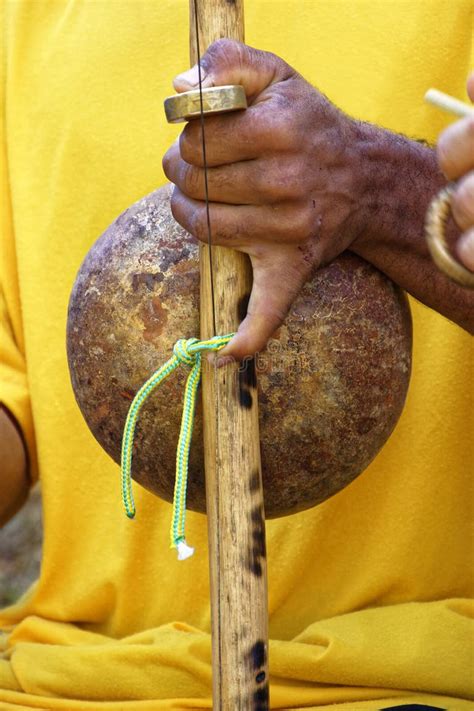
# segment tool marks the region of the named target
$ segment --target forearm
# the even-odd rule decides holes
[[[0,526],[2,526],[20,509],[27,499],[29,488],[29,482],[27,470],[27,457],[22,439],[18,431],[6,409],[0,406],[0,460],[2,464],[0,471]]]
[[[418,300],[449,318],[470,332],[474,333],[474,292],[456,285],[436,268],[427,250],[424,234],[424,221],[427,208],[432,197],[445,185],[446,181],[438,168],[434,150],[424,145],[368,124],[360,124],[358,128],[361,162],[361,176],[366,217],[366,228],[351,245],[351,249],[381,270]],[[455,238],[456,228],[453,224],[450,228]]]

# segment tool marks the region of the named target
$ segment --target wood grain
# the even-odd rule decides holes
[[[232,711],[248,709],[268,709],[268,625],[265,526],[261,472],[256,381],[253,359],[242,366],[231,364],[219,369],[206,364],[203,370],[203,410],[211,595],[213,670],[213,708]],[[250,264],[246,255],[220,247],[212,247],[216,331],[219,335],[234,331],[245,314],[252,281]],[[243,4],[240,0],[200,0],[197,11],[201,54],[215,40],[224,37],[244,41]],[[209,247],[202,245],[200,253],[201,291],[201,338],[213,336],[213,306],[212,302]],[[194,1],[190,0],[191,63],[197,62],[195,34]]]

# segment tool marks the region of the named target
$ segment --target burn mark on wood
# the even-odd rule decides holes
[[[258,469],[256,469],[251,475],[249,479],[249,488],[252,493],[259,491],[260,485],[260,473]]]
[[[262,506],[258,505],[253,508],[251,513],[252,527],[252,544],[249,549],[248,560],[248,569],[259,578],[263,573],[262,562],[266,557],[265,530],[265,525]]]
[[[253,670],[259,669],[265,665],[267,660],[266,647],[264,640],[257,640],[250,650],[249,655]]]
[[[266,711],[269,707],[269,688],[267,683],[263,686],[255,691],[253,697],[254,705],[253,707],[254,711]]]
[[[239,402],[242,407],[249,409],[252,407],[253,399],[253,395],[252,390],[256,388],[257,383],[255,363],[255,359],[253,358],[246,358],[241,364],[238,372],[239,382]]]
[[[267,663],[267,649],[264,640],[257,640],[251,649],[249,654],[250,662],[256,674],[255,680],[257,684],[262,685],[253,692],[253,711],[266,711],[269,707],[269,687],[266,675],[265,667]]]

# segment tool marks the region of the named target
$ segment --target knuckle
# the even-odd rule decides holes
[[[219,38],[212,43],[207,52],[212,54],[217,55],[223,54],[227,56],[234,54],[239,55],[241,50],[241,45],[238,41],[227,38]]]
[[[180,161],[180,157],[178,148],[175,142],[167,151],[164,155],[162,159],[162,164],[163,170],[168,179],[174,182],[174,176],[176,175]]]
[[[181,224],[182,224],[181,219],[181,201],[180,201],[176,190],[173,190],[171,197],[170,204],[171,212],[175,220]]]
[[[295,70],[289,65],[280,57],[276,54],[272,52],[260,52],[260,54],[263,54],[267,62],[272,64],[275,68],[279,70],[278,75],[279,79],[286,78],[296,75]]]
[[[230,67],[240,63],[243,45],[237,41],[226,38],[220,38],[213,42],[206,51],[201,60],[201,66],[208,72],[212,70],[215,65]]]
[[[189,135],[188,131],[186,129],[180,134],[179,141],[179,148],[180,154],[183,160],[189,163],[192,162],[189,160],[192,149],[190,144]]]
[[[275,160],[270,167],[263,165],[257,176],[256,185],[256,191],[265,202],[273,203],[297,200],[301,197],[302,191],[302,173],[300,165],[297,160],[292,159],[287,161]]]
[[[289,116],[288,119],[282,122],[279,127],[277,135],[280,145],[287,151],[292,151],[301,150],[302,136],[300,132],[295,125],[295,121],[291,120]]]
[[[272,166],[263,161],[256,161],[255,170],[251,182],[250,189],[252,193],[254,193],[257,199],[264,203],[272,203],[277,201],[278,197],[275,186],[275,179],[272,174]]]
[[[280,107],[274,121],[268,128],[269,135],[273,138],[272,143],[281,151],[288,150],[295,146],[298,133],[296,129],[295,120],[295,116],[291,116],[291,111],[288,105],[288,100],[280,95],[278,100]]]
[[[314,216],[311,210],[304,207],[299,207],[301,208],[296,210],[296,216],[294,222],[294,226],[292,229],[294,235],[299,242],[308,242],[313,235],[314,231]]]
[[[274,67],[279,70],[279,76],[284,73],[289,76],[295,73],[289,65],[277,55],[271,52],[256,49],[238,41],[226,38],[222,38],[216,40],[211,44],[203,58],[205,61],[209,58],[224,63],[228,66],[238,66],[241,68],[247,65],[259,68],[268,67]]]
[[[212,218],[212,233],[215,240],[216,244],[226,244],[230,242],[235,246],[235,244],[240,243],[243,228],[242,224],[235,223],[234,228],[230,234],[226,223],[220,220],[218,216],[214,214]],[[206,230],[206,241],[208,236]]]
[[[200,178],[200,174],[199,169],[184,162],[181,169],[181,186],[184,193],[190,197],[194,198],[199,196]]]
[[[285,193],[286,198],[294,201],[303,200],[306,190],[307,173],[302,162],[296,157],[287,162],[285,169],[281,174],[282,184],[281,186]]]
[[[228,189],[231,189],[237,185],[235,173],[230,166],[223,166],[209,169],[207,174],[209,190],[217,197],[213,199],[218,199],[217,196],[222,197],[221,191]]]
[[[167,151],[164,155],[162,159],[162,167],[165,174],[169,179],[170,175],[169,176],[170,169],[170,160],[169,151]]]
[[[182,159],[187,163],[198,167],[202,167],[202,163],[201,150],[199,140],[199,134],[194,125],[190,122],[181,134],[179,140],[179,149]]]
[[[204,214],[203,210],[193,210],[192,217],[191,215],[189,230],[194,237],[201,241],[207,241],[207,225]]]

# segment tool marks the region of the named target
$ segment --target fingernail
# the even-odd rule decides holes
[[[175,82],[184,83],[188,84],[191,86],[197,86],[199,83],[199,68],[197,64],[190,69],[180,74],[175,78]],[[206,75],[204,70],[201,66],[201,80],[203,81]]]

